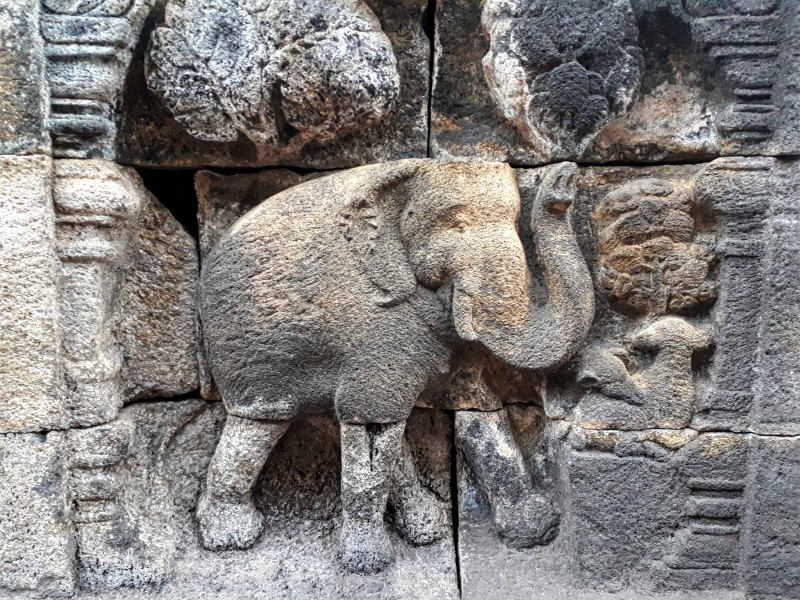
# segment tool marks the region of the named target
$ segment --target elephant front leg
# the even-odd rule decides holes
[[[248,548],[253,545],[263,529],[264,518],[254,505],[252,495],[254,485],[270,453],[289,426],[289,422],[274,422],[250,420],[229,415],[217,447],[209,465],[205,490],[198,501],[197,515],[202,542],[207,549]]]
[[[382,425],[365,425],[341,423],[342,470],[341,483],[343,519],[340,544],[341,560],[347,569],[354,572],[371,573],[382,570],[392,561],[393,551],[384,523],[384,514],[386,509],[392,475],[400,458],[405,422]]]
[[[547,543],[557,535],[560,518],[558,513],[549,501],[535,491],[532,479],[521,452],[512,435],[506,411],[502,409],[494,412],[456,411],[456,442],[462,455],[487,497],[491,506],[496,529],[508,546],[518,548]]]

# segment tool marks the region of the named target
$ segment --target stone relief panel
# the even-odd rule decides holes
[[[432,101],[432,154],[439,157],[467,156],[508,161],[520,167],[560,160],[652,162],[724,155],[794,154],[798,151],[796,81],[797,77],[796,42],[799,14],[795,2],[677,2],[669,0],[469,2],[437,1],[436,73]]]
[[[0,406],[0,596],[12,598],[363,598],[788,599],[797,597],[800,428],[800,234],[796,86],[800,5],[787,0],[401,1],[0,0]]]
[[[220,240],[208,256],[203,271],[201,312],[208,360],[230,417],[209,471],[207,491],[198,508],[203,542],[208,548],[250,547],[262,529],[261,519],[251,506],[250,491],[271,449],[293,418],[334,412],[342,424],[344,525],[341,535],[341,558],[349,569],[369,572],[385,568],[391,557],[382,523],[394,466],[401,457],[402,424],[426,383],[447,372],[451,344],[457,340],[480,341],[492,351],[527,368],[542,369],[565,361],[586,332],[593,313],[590,279],[563,215],[571,200],[570,182],[574,180],[575,165],[564,164],[550,170],[531,212],[546,279],[555,298],[534,310],[524,287],[521,307],[503,306],[499,299],[519,301],[510,286],[525,285],[528,272],[522,245],[515,233],[518,196],[512,172],[505,165],[410,161],[376,167],[367,167],[310,181],[277,195],[246,214]],[[439,538],[432,510],[416,508],[401,519],[425,541]],[[497,266],[486,273],[509,272],[500,281],[482,281],[472,266],[472,253],[486,247],[495,249]],[[281,359],[301,352],[312,352],[319,369],[301,373]],[[285,288],[259,287],[258,281],[273,269],[286,273]],[[283,297],[307,298],[300,315],[283,317]],[[309,197],[330,199],[296,222],[293,206],[306,205]],[[363,315],[343,334],[338,328],[337,310]],[[387,464],[373,462],[368,481],[365,463],[367,446],[379,448]],[[297,254],[316,256],[308,265],[315,271],[291,274]],[[531,516],[537,507],[512,507],[498,499],[497,512],[516,510]],[[550,539],[552,526],[528,534],[536,543]],[[359,378],[377,376],[386,383],[383,391]],[[513,310],[520,314],[512,322],[495,321]],[[234,449],[250,446],[248,463]],[[415,512],[430,532],[409,520]],[[270,257],[247,264],[243,255]],[[550,331],[544,339],[533,335],[533,328]],[[242,293],[255,299],[245,304],[235,299]],[[252,360],[255,355],[273,366],[265,368]],[[291,244],[284,244],[278,231],[287,232]],[[362,489],[373,490],[368,504]],[[522,514],[501,519],[523,521]],[[394,346],[404,354],[387,353]],[[536,496],[534,504],[547,505]]]
[[[119,140],[119,158],[126,163],[168,166],[258,166],[282,164],[316,168],[341,168],[372,162],[427,155],[427,100],[430,72],[429,41],[420,23],[427,5],[424,0],[393,2],[354,0],[286,2],[250,2],[238,0],[215,3],[212,11],[205,3],[192,0],[157,1],[130,70],[122,106],[123,123]]]
[[[560,515],[557,537],[545,546],[509,550],[493,508],[492,492],[470,469],[470,450],[459,449],[459,559],[464,578],[462,593],[465,598],[491,597],[493,580],[502,571],[505,598],[526,598],[534,590],[545,595],[593,598],[600,592],[622,598],[633,589],[654,598],[682,598],[690,588],[699,598],[782,597],[789,584],[773,578],[774,570],[753,578],[748,556],[773,556],[752,533],[751,510],[762,510],[759,490],[749,480],[755,472],[767,488],[780,487],[774,471],[764,465],[761,452],[789,453],[793,439],[762,436],[759,396],[762,385],[776,393],[774,376],[757,370],[749,347],[764,344],[758,315],[776,298],[762,282],[760,273],[773,267],[767,248],[792,252],[772,231],[794,221],[781,198],[794,197],[793,166],[772,159],[736,158],[699,165],[649,167],[592,167],[580,170],[572,217],[580,248],[593,275],[597,302],[594,323],[580,352],[572,361],[536,384],[539,398],[528,403],[513,398],[505,409],[506,447],[518,447],[524,470],[536,493],[548,498]],[[648,307],[633,311],[604,285],[607,248],[662,235],[659,229],[667,218],[676,222],[669,235],[684,235],[681,251],[696,244],[703,266],[690,289],[711,291],[700,303],[668,305],[663,279],[656,277],[645,295]],[[523,208],[535,196],[542,177],[539,169],[518,169]],[[753,285],[744,289],[729,276],[747,260]],[[653,257],[639,251],[628,264],[651,268]],[[779,544],[783,558],[796,550],[796,544],[781,536]],[[491,451],[481,452],[482,469],[493,463]],[[791,417],[771,431],[791,431]],[[728,366],[733,359],[748,367],[736,372]],[[721,380],[730,392],[717,392]],[[750,246],[735,240],[748,235]],[[719,432],[731,423],[735,431]],[[725,333],[734,325],[739,335]],[[732,298],[743,298],[733,309]]]

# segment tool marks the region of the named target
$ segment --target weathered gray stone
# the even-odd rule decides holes
[[[49,151],[49,138],[46,127],[48,91],[44,70],[44,60],[43,43],[38,31],[40,4],[39,0],[3,0],[0,4],[0,39],[2,43],[0,54],[0,155],[11,154],[26,154]]]
[[[569,0],[551,0],[534,4],[524,1],[490,0],[483,5],[481,23],[490,46],[482,61],[484,75],[493,99],[503,115],[519,132],[541,162],[580,156],[592,137],[611,119],[629,110],[638,93],[643,67],[642,53],[637,45],[638,27],[629,2],[616,0],[582,3]]]
[[[320,168],[348,167],[377,161],[427,156],[427,98],[430,70],[430,44],[419,22],[427,3],[423,0],[405,0],[398,2],[339,0],[332,2],[309,1],[262,4],[229,0],[206,12],[200,1],[158,1],[151,32],[148,27],[142,35],[151,42],[147,69],[150,87],[165,95],[171,114],[156,94],[146,91],[144,55],[134,60],[122,110],[125,121],[121,137],[120,159],[125,163],[165,166],[261,166],[281,164]],[[211,53],[216,34],[210,28],[223,25],[232,31]],[[193,137],[173,117],[186,122],[197,137]],[[200,64],[207,65],[202,73],[187,69]]]
[[[731,589],[737,587],[743,526],[745,480],[748,467],[750,436],[738,434],[702,434],[690,430],[594,431],[573,428],[567,437],[562,426],[546,432],[547,442],[538,450],[555,462],[555,493],[563,507],[561,531],[556,541],[545,547],[508,552],[489,528],[486,502],[468,478],[460,481],[459,541],[462,575],[462,591],[465,598],[496,597],[496,581],[503,581],[503,597],[591,598],[626,599],[640,598],[677,599],[744,598],[742,592]],[[515,434],[524,441],[530,434],[518,429]]]
[[[231,142],[244,135],[255,145],[260,160],[277,152],[296,157],[308,143],[322,144],[379,121],[388,114],[399,94],[399,77],[392,47],[372,12],[363,4],[345,0],[329,2],[270,2],[258,7],[234,0],[213,3],[213,8],[201,0],[173,0],[167,3],[164,25],[153,32],[145,68],[148,84],[164,101],[177,120],[195,138],[215,142]]]
[[[69,432],[69,484],[76,543],[76,571],[81,588],[93,590],[113,590],[121,588],[145,588],[162,585],[174,574],[176,560],[181,550],[196,542],[189,516],[221,421],[221,411],[201,401],[189,401],[174,403],[144,403],[125,408],[112,423]]]
[[[262,202],[275,195],[291,187],[323,175],[323,173],[312,173],[304,176],[288,169],[270,169],[253,173],[225,175],[209,171],[199,171],[195,177],[195,189],[198,200],[199,243],[201,256],[205,257],[219,240],[239,218]]]
[[[575,165],[563,164],[546,169],[529,217],[551,299],[540,306],[532,306],[524,251],[516,232],[517,194],[512,172],[505,165],[408,161],[347,171],[299,185],[269,199],[245,215],[220,240],[205,260],[202,278],[201,307],[205,345],[211,368],[231,419],[226,426],[210,469],[207,494],[201,502],[201,526],[211,547],[249,547],[261,529],[250,495],[256,477],[288,419],[333,413],[342,423],[345,528],[342,532],[342,557],[350,570],[373,571],[387,565],[391,554],[383,524],[389,475],[400,455],[399,436],[392,433],[404,421],[425,385],[448,368],[451,340],[482,341],[492,352],[521,367],[543,370],[566,361],[587,331],[594,310],[587,272],[564,215],[574,196]],[[365,458],[374,444],[382,460]],[[482,275],[475,268],[491,260]]]
[[[128,251],[128,258],[123,271],[114,335],[124,358],[120,374],[124,386],[123,395],[127,400],[148,397],[166,397],[184,394],[196,390],[199,385],[198,361],[199,337],[196,302],[199,271],[197,243],[153,195],[146,194],[147,201],[137,220]]]
[[[758,433],[784,435],[800,435],[800,353],[797,345],[800,338],[800,209],[797,200],[800,189],[800,175],[795,169],[776,164],[770,175],[771,181],[764,186],[772,192],[765,234],[766,244],[762,267],[763,279],[763,299],[758,311],[759,327],[759,356],[756,364],[757,380],[754,386],[754,400],[750,420],[750,430]]]
[[[69,393],[70,423],[86,427],[110,421],[125,401],[148,396],[182,394],[198,388],[197,348],[198,333],[195,301],[198,267],[195,243],[178,222],[148,193],[135,171],[106,161],[64,160],[56,161],[54,199],[58,215],[57,232],[61,269],[60,297],[64,360]]]
[[[50,101],[48,127],[51,135],[54,156],[61,157],[96,158],[114,159],[116,155],[116,141],[119,116],[118,106],[131,56],[131,51],[138,40],[142,24],[153,4],[153,0],[133,0],[126,2],[107,0],[80,2],[69,0],[42,0],[42,15],[40,21],[40,30],[45,42],[44,54],[47,58],[47,80],[50,92]]]
[[[68,424],[62,385],[58,304],[58,262],[55,245],[55,219],[51,196],[52,161],[43,157],[1,157],[0,162],[0,226],[3,236],[0,252],[0,394],[0,432],[37,431],[62,428]]]
[[[437,2],[436,78],[432,100],[431,147],[434,157],[472,156],[530,166],[556,160],[649,162],[730,155],[794,155],[800,147],[796,86],[799,73],[796,45],[800,10],[795,2],[764,1],[676,2],[669,0],[560,1],[454,2]]]
[[[541,491],[535,488],[533,476],[525,462],[523,454],[514,437],[506,411],[502,410],[492,412],[472,411],[457,411],[455,422],[456,441],[462,468],[470,470],[470,477],[480,489],[489,505],[497,532],[509,547],[520,548],[549,543],[557,535],[560,518],[559,513]]]
[[[34,590],[38,596],[55,597],[72,595],[75,586],[72,532],[69,517],[66,483],[65,439],[64,432],[53,432],[46,434],[0,434],[0,477],[3,483],[0,487],[0,590]]]
[[[800,232],[797,199],[800,189],[800,4],[789,0],[267,0],[1,0],[0,154],[0,186],[0,596],[23,599],[69,595],[105,600],[266,597],[355,598],[788,599],[798,596],[800,448]],[[133,169],[93,156],[184,172],[145,174],[171,210],[157,203]],[[196,175],[199,241],[192,240],[194,199],[184,187]],[[304,168],[243,172],[269,164]],[[315,171],[368,164],[346,172]]]
[[[203,549],[196,525],[195,507],[210,460],[225,419],[221,403],[185,400],[174,402],[144,402],[124,407],[113,424],[71,432],[70,483],[76,516],[77,573],[82,586],[92,590],[91,597],[107,600],[161,597],[176,600],[206,596],[221,598],[266,593],[279,598],[287,594],[341,600],[351,597],[449,600],[459,597],[450,519],[445,524],[446,539],[423,546],[407,545],[392,532],[396,561],[383,573],[372,575],[348,575],[339,565],[337,535],[341,522],[339,455],[339,431],[335,422],[324,417],[295,422],[276,446],[253,493],[266,525],[262,538],[248,551],[213,552]],[[449,416],[439,411],[417,410],[410,416],[405,451],[416,481],[401,481],[434,497],[437,504],[449,504],[451,428]]]
[[[792,598],[800,587],[800,536],[796,517],[800,500],[797,488],[800,483],[800,437],[778,437],[754,436],[748,486],[743,515],[745,548],[743,558],[744,566],[743,573],[750,597],[779,598]]]
[[[201,257],[205,257],[224,234],[244,214],[272,196],[302,182],[321,176],[324,173],[311,173],[303,176],[288,169],[269,169],[260,172],[234,175],[224,175],[210,171],[199,171],[195,177],[195,189],[198,201],[199,250]],[[220,400],[219,391],[213,381],[205,356],[204,349],[200,346],[200,389],[202,398]]]
[[[707,165],[651,168],[595,167],[582,170],[578,178],[573,226],[602,296],[602,247],[614,241],[595,228],[597,212],[617,190],[633,189],[632,182],[656,178],[669,187],[688,190],[693,222],[683,229],[669,228],[670,235],[684,235],[712,257],[704,279],[719,283],[720,297],[685,307],[653,304],[640,317],[616,303],[598,302],[596,319],[582,358],[538,385],[546,413],[560,421],[530,427],[511,420],[511,434],[538,489],[552,498],[562,517],[558,538],[546,546],[509,552],[495,528],[491,498],[459,454],[459,550],[463,597],[546,598],[697,598],[792,597],[796,528],[791,523],[796,447],[793,434],[795,369],[792,335],[796,302],[792,275],[760,277],[771,269],[783,274],[792,273],[792,225],[797,165],[793,160],[719,159]],[[638,218],[623,228],[626,215],[646,213],[658,205],[643,190],[626,196],[619,224],[609,230],[623,238],[657,225],[658,220]],[[541,175],[534,169],[517,171],[524,208],[537,191]],[[712,412],[706,400],[719,383],[752,399],[747,405],[735,404],[735,394],[722,393]],[[602,393],[602,403],[572,389],[578,378]],[[650,332],[646,353],[634,351],[639,332]],[[672,339],[667,355],[654,341]],[[703,433],[690,427],[742,430]],[[775,437],[747,434],[759,428]],[[652,397],[640,383],[650,378]],[[491,453],[486,447],[480,455],[490,464]],[[731,261],[736,261],[736,279],[730,277]],[[712,349],[716,352],[709,367],[704,366]],[[664,366],[673,373],[655,375]]]
[[[649,359],[638,365],[631,357],[628,349],[596,343],[582,353],[577,381],[589,391],[581,400],[576,411],[576,422],[582,427],[589,429],[609,429],[632,430],[655,428],[679,429],[690,425],[694,412],[695,391],[693,361],[697,352],[710,348],[713,340],[710,334],[681,318],[665,317],[634,333],[630,340],[629,349],[634,352],[647,353]]]

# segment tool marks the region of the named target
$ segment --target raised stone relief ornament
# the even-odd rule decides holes
[[[286,154],[298,153],[306,144],[325,144],[349,132],[377,122],[390,111],[399,91],[399,78],[392,46],[371,10],[358,0],[271,1],[257,0],[169,0],[164,25],[153,32],[146,64],[148,86],[161,96],[173,115],[196,139],[223,142],[247,136],[263,154],[281,147]]]
[[[477,341],[518,368],[546,369],[566,361],[577,348],[591,323],[594,307],[588,271],[564,216],[574,193],[575,165],[567,163],[551,170],[535,202],[531,222],[549,296],[543,306],[534,305],[526,257],[516,229],[520,201],[513,174],[505,164],[441,163],[414,160],[356,169],[301,184],[254,208],[234,225],[208,255],[202,276],[201,307],[207,355],[229,417],[208,472],[207,488],[197,507],[201,533],[207,548],[251,547],[260,533],[263,519],[253,504],[252,489],[269,454],[293,419],[334,413],[342,426],[342,507],[341,558],[348,569],[369,572],[384,568],[393,556],[383,521],[393,476],[401,459],[401,441],[406,419],[425,385],[448,370],[452,345],[459,340]],[[522,527],[544,528],[535,538],[545,542],[553,536],[548,507],[537,498],[536,505],[519,516]],[[433,529],[440,520],[433,507],[415,514],[425,522],[413,523],[408,513],[399,521],[420,534],[410,541],[433,541],[441,534]],[[522,516],[545,522],[523,524]]]
[[[482,25],[491,45],[483,60],[483,68],[489,88],[502,113],[534,147],[541,160],[579,156],[604,124],[630,109],[637,95],[642,75],[642,53],[637,44],[638,31],[635,18],[628,0],[488,0],[483,6]]]
[[[0,0],[0,598],[365,600],[632,600],[797,600],[800,585],[800,0]]]

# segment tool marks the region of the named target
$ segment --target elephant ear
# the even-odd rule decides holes
[[[410,266],[400,232],[400,216],[404,206],[402,190],[398,189],[399,183],[409,177],[405,174],[390,178],[375,188],[363,190],[340,212],[340,226],[351,250],[357,257],[366,277],[377,289],[376,304],[383,307],[395,306],[407,300],[415,291],[417,284],[416,278]]]

